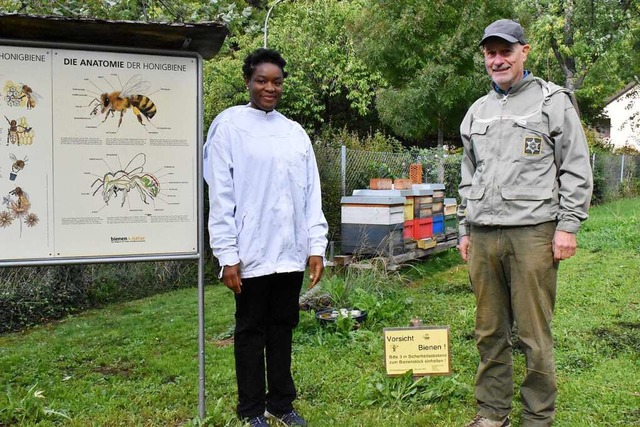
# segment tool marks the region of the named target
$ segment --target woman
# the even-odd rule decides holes
[[[327,223],[321,208],[320,182],[314,154],[309,138],[301,126],[275,110],[282,94],[286,62],[278,52],[270,49],[258,49],[245,58],[243,68],[244,80],[250,96],[250,104],[228,108],[216,117],[210,128],[204,150],[204,176],[209,185],[210,205],[209,227],[211,247],[222,268],[221,277],[224,284],[235,293],[236,308],[234,337],[238,402],[237,411],[240,418],[248,420],[251,426],[268,427],[265,412],[278,418],[286,425],[307,426],[306,422],[293,408],[296,392],[291,372],[292,333],[299,320],[298,301],[307,262],[309,266],[311,288],[320,280],[323,270],[323,255],[326,249]]]

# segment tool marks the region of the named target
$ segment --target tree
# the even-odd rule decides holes
[[[523,16],[531,16],[530,12],[534,11],[535,20],[531,23],[532,34],[538,42],[543,42],[549,47],[563,74],[565,87],[574,90],[581,87],[592,66],[612,48],[622,41],[632,20],[631,10],[639,6],[632,0],[620,0],[616,1],[604,0],[565,0],[561,1],[551,0],[528,0],[520,3]]]
[[[147,22],[187,22],[220,21],[231,24],[238,20],[238,15],[248,14],[245,1],[223,0],[183,0],[178,2],[171,0],[32,0],[0,0],[0,11],[8,12],[47,16],[57,16],[117,20],[125,20]]]
[[[373,106],[376,90],[383,82],[380,73],[368,69],[353,47],[355,43],[349,29],[360,14],[363,1],[359,0],[346,1],[334,0],[315,1],[311,0],[281,3],[272,13],[269,25],[268,46],[281,51],[289,63],[290,73],[281,109],[310,129],[318,129],[327,123],[339,128],[344,126],[366,132],[370,130],[370,126],[379,126]]]
[[[345,126],[350,130],[369,131],[371,127],[379,127],[373,106],[376,90],[383,82],[379,73],[371,72],[357,55],[353,47],[354,43],[347,29],[361,10],[360,1],[325,0],[321,2],[310,0],[301,0],[294,2],[282,2],[273,10],[269,20],[268,47],[279,50],[287,61],[287,68],[289,75],[285,81],[285,90],[278,110],[299,122],[308,130],[315,132],[327,125],[340,129]],[[240,72],[243,58],[253,50],[263,45],[263,35],[259,30],[237,36],[233,48],[222,52],[216,59],[205,65],[205,89],[207,105],[212,117],[226,107],[248,101]]]
[[[568,89],[574,90],[588,114],[588,119],[592,119],[599,114],[605,97],[610,95],[628,83],[632,76],[629,72],[634,53],[634,44],[637,48],[637,31],[640,12],[640,2],[636,0],[527,0],[519,2],[518,10],[522,23],[528,27],[530,39],[535,42],[530,58],[547,79],[554,79],[564,84]]]
[[[479,39],[485,26],[493,20],[506,15],[510,2],[502,1],[489,2],[454,0],[445,2],[438,0],[383,0],[369,1],[357,28],[360,37],[359,50],[371,68],[381,72],[389,84],[389,88],[381,88],[378,93],[376,106],[382,121],[393,129],[395,133],[413,142],[424,142],[425,137],[438,133],[438,145],[442,147],[445,134],[455,133],[467,107],[487,89],[487,80],[478,46]]]

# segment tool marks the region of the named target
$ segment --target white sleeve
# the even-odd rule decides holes
[[[234,169],[229,126],[226,122],[218,123],[214,122],[209,131],[204,149],[203,170],[204,177],[209,186],[209,215],[208,226],[212,251],[221,266],[238,264],[240,262],[237,244],[237,232],[235,220],[235,211],[236,205],[233,178]]]
[[[309,154],[307,157],[307,195],[306,218],[309,236],[309,256],[320,256],[324,257],[328,241],[327,242],[328,225],[322,210],[322,200],[320,180],[315,154],[308,136],[304,133],[308,143]]]

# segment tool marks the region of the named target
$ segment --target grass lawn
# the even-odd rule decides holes
[[[235,383],[233,349],[228,340],[233,323],[233,295],[218,283],[206,286],[206,404],[207,418],[203,424],[198,421],[197,289],[187,289],[84,313],[47,325],[0,337],[0,425],[43,426],[242,426],[235,416]],[[396,274],[350,273],[345,277],[327,275],[321,285],[336,299],[368,310],[370,318],[356,331],[348,323],[328,327],[317,324],[312,312],[301,312],[301,323],[294,336],[294,374],[299,394],[297,407],[313,426],[461,426],[476,413],[472,386],[478,359],[473,340],[474,300],[468,282],[466,267],[453,250],[411,265]],[[640,426],[640,199],[634,198],[594,207],[579,236],[579,254],[561,264],[554,324],[555,352],[559,389],[556,426]],[[453,375],[444,377],[426,377],[416,382],[409,377],[388,378],[384,370],[382,328],[407,326],[412,317],[420,317],[426,325],[450,326]],[[516,349],[514,372],[518,382],[524,372],[523,355]],[[511,425],[520,426],[521,405],[516,397]]]

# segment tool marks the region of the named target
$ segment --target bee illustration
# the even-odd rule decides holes
[[[15,187],[9,194],[16,197],[18,199],[15,201],[10,201],[10,207],[15,214],[21,214],[26,212],[30,209],[31,205],[27,193],[23,191],[21,187]]]
[[[10,143],[12,144],[16,144],[20,145],[19,140],[19,133],[23,133],[31,131],[31,127],[26,127],[19,125],[16,120],[10,120],[5,116],[4,116],[8,123],[9,127],[7,137],[7,147]]]
[[[17,173],[25,167],[27,160],[28,162],[28,157],[25,156],[25,158],[21,160],[21,159],[16,158],[15,154],[11,154],[10,157],[14,162],[12,166],[12,170]]]
[[[22,170],[26,165],[27,160],[28,162],[28,158],[29,157],[25,156],[24,159],[19,159],[13,154],[11,154],[10,157],[13,162],[14,162],[12,166],[12,170],[10,174],[10,178],[12,181],[16,179],[17,175],[18,172]]]
[[[119,192],[122,192],[121,206],[124,206],[129,192],[133,189],[137,190],[142,201],[146,204],[148,204],[147,198],[153,199],[157,196],[160,190],[160,186],[158,180],[153,174],[143,173],[143,167],[146,162],[146,157],[144,153],[139,153],[130,161],[124,169],[113,172],[108,172],[101,178],[96,179],[92,184],[91,189],[97,184],[99,184],[93,193],[94,197],[101,189],[103,199],[106,205],[113,198],[117,198]],[[139,162],[136,167],[134,162]]]
[[[34,108],[36,105],[36,98],[35,100],[36,95],[33,91],[31,87],[25,84],[24,83],[21,87],[21,91],[18,99],[22,99],[26,98],[26,106],[28,110]]]
[[[5,115],[5,118],[9,124],[9,127],[7,137],[7,147],[10,143],[13,144],[17,144],[18,142],[18,130],[17,121],[15,120],[9,120]]]
[[[114,91],[110,93],[102,93],[99,99],[95,97],[89,105],[90,106],[97,102],[90,115],[105,114],[102,124],[110,117],[114,116],[115,112],[119,112],[120,116],[118,124],[119,129],[124,114],[130,107],[141,125],[145,126],[142,116],[150,120],[156,115],[156,105],[146,96],[143,93],[147,92],[150,86],[149,82],[142,80],[141,75],[134,75],[128,80],[120,91]]]

